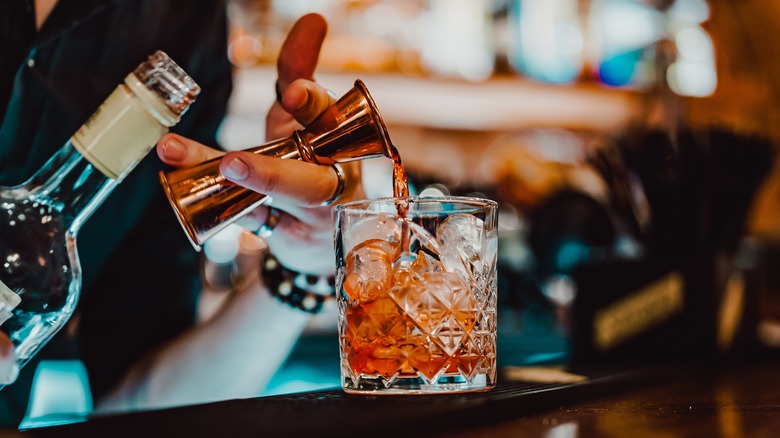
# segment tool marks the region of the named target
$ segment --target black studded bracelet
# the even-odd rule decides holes
[[[321,311],[325,303],[336,298],[334,276],[321,276],[301,273],[282,266],[279,262],[270,252],[266,252],[261,259],[260,274],[266,287],[270,294],[282,302],[294,308],[310,313],[315,314]]]

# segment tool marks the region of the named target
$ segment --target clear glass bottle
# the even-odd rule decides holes
[[[176,124],[200,91],[199,86],[163,52],[157,51],[127,76],[97,110],[65,144],[27,181],[15,187],[0,187],[0,345],[7,345],[10,338],[14,351],[0,351],[0,388],[14,381],[20,368],[67,322],[76,307],[81,287],[81,272],[75,237],[82,225],[122,180],[146,155],[169,129]]]

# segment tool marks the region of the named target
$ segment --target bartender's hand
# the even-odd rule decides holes
[[[14,383],[18,375],[18,368],[16,354],[12,342],[4,332],[0,331],[0,385],[5,385]]]
[[[261,206],[237,222],[251,230],[258,230],[267,220],[270,206],[281,211],[278,223],[266,240],[272,252],[282,264],[292,269],[314,274],[326,274],[333,272],[333,231],[330,207],[320,205],[332,197],[337,190],[338,176],[332,167],[299,161],[274,158],[240,151],[226,153],[221,161],[220,171],[227,179],[247,188],[273,197],[270,204]],[[326,89],[312,81],[320,49],[327,30],[327,24],[323,17],[312,13],[299,19],[289,33],[282,47],[277,64],[278,76],[276,87],[281,99],[273,104],[267,115],[267,140],[288,136],[296,129],[302,129],[335,102]],[[158,142],[157,151],[162,161],[177,167],[188,167],[219,156],[221,152],[174,134],[168,134]],[[336,203],[363,197],[359,163],[341,164],[345,172],[346,188]]]

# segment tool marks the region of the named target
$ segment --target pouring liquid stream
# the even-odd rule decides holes
[[[405,218],[409,203],[408,198],[409,194],[408,181],[408,176],[405,170],[399,152],[393,144],[390,148],[391,158],[393,162],[393,196],[396,200],[395,203],[398,216],[403,219]],[[410,249],[411,241],[411,231],[407,220],[400,221],[402,225],[401,232],[401,257],[397,263],[411,263],[413,256]]]

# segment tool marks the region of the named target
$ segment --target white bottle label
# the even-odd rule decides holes
[[[0,282],[0,325],[1,325],[12,316],[13,309],[21,302],[21,298],[1,281]]]
[[[157,119],[147,111],[141,101],[125,85],[121,84],[112,93],[82,127],[72,136],[71,141],[75,148],[91,162],[94,166],[109,178],[121,180],[141,161],[167,131],[167,127],[161,125]]]

